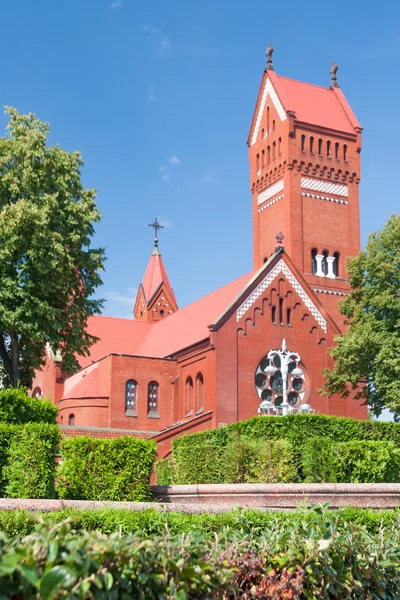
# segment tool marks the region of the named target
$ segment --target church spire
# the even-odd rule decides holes
[[[151,255],[143,278],[138,291],[134,309],[134,315],[135,319],[153,322],[161,319],[178,310],[177,302],[164,265],[158,245],[158,230],[164,228],[156,219],[149,226],[154,228],[154,247]]]

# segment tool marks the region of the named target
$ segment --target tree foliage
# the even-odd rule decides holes
[[[7,107],[6,112],[9,116],[8,132],[0,141],[0,359],[3,370],[3,382],[16,387],[19,382],[30,387],[35,370],[44,363],[46,343],[56,352],[60,351],[65,371],[71,372],[77,367],[76,354],[84,356],[95,339],[84,331],[88,316],[100,312],[101,301],[91,298],[101,281],[99,273],[103,266],[104,250],[90,248],[95,225],[101,218],[95,202],[95,190],[84,189],[81,179],[82,158],[80,152],[66,152],[57,145],[48,145],[49,125],[40,121],[33,114],[21,115],[13,108]]]
[[[347,330],[336,339],[337,344],[331,351],[335,364],[333,370],[325,370],[324,374],[326,378],[325,391],[328,395],[340,393],[344,398],[355,392],[355,398],[366,402],[377,417],[385,406],[395,413],[395,420],[400,421],[400,216],[392,215],[382,230],[371,234],[365,249],[356,257],[349,259],[348,268],[351,293],[340,303],[340,311],[346,318]]]

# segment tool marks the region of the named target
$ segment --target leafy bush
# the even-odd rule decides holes
[[[163,459],[157,460],[154,466],[156,477],[156,485],[172,485],[174,478],[174,464],[172,458],[167,458]]]
[[[218,534],[224,529],[229,529],[231,536],[250,535],[254,540],[264,536],[265,529],[274,527],[286,528],[300,519],[310,526],[315,524],[316,514],[314,510],[309,510],[262,512],[255,509],[236,509],[229,512],[192,514],[166,511],[158,511],[152,508],[140,511],[106,508],[98,510],[79,510],[71,508],[42,514],[30,511],[10,510],[0,510],[0,530],[12,536],[25,536],[33,531],[39,518],[53,525],[73,516],[73,529],[80,530],[98,531],[108,535],[115,532],[126,534],[138,532],[145,538],[155,535],[161,535],[167,530],[174,535]],[[387,510],[363,509],[356,507],[347,507],[327,512],[328,518],[336,523],[338,530],[342,530],[349,523],[362,526],[369,532],[375,535],[383,529],[400,528],[400,509]]]
[[[95,500],[130,501],[144,501],[150,498],[149,482],[156,453],[156,445],[154,441],[131,437],[123,437],[109,440],[95,439],[87,437],[63,438],[60,447],[62,461],[57,473],[57,490],[60,498]]]
[[[8,457],[9,447],[13,437],[18,430],[18,427],[16,426],[0,423],[0,497],[4,497],[5,490],[7,482],[5,471],[8,461]]]
[[[329,438],[319,438],[313,437],[306,442],[302,456],[302,466],[304,481],[312,483],[329,482],[336,482],[337,478],[337,465],[335,459],[333,443]]]
[[[6,481],[5,490],[5,496],[15,498],[50,498],[55,497],[54,483],[55,477],[55,453],[60,440],[60,434],[57,426],[45,424],[30,424],[25,426],[15,427],[8,448],[7,464],[3,470],[4,477]]]
[[[9,539],[3,535],[0,541],[0,590],[6,598],[40,598],[56,600],[67,597],[79,599],[90,598],[135,598],[146,600],[157,598],[180,600],[194,598],[277,598],[339,600],[370,598],[398,599],[400,595],[400,534],[397,526],[389,526],[372,535],[364,528],[345,521],[339,528],[335,515],[324,508],[315,508],[312,512],[287,515],[286,523],[275,521],[272,515],[263,515],[270,520],[256,538],[252,531],[223,529],[218,534],[165,535],[148,537],[142,534],[123,536],[117,532],[108,537],[98,533],[82,532],[78,534],[71,529],[71,522],[65,520],[56,526],[48,522],[38,524],[35,531],[25,538]]]
[[[350,442],[336,444],[334,450],[338,482],[363,483],[387,483],[400,482],[400,450],[396,448],[393,442],[373,441],[354,441]]]
[[[49,400],[45,399],[32,398],[27,395],[26,391],[20,388],[15,389],[9,388],[0,391],[0,422],[11,424],[40,423],[56,424],[56,420],[58,409]]]

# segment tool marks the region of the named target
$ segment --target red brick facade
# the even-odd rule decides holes
[[[90,320],[88,330],[102,340],[93,347],[91,357],[82,360],[82,371],[70,377],[61,378],[61,367],[50,355],[47,365],[36,377],[34,385],[59,406],[59,421],[66,436],[81,432],[100,437],[131,434],[158,439],[160,457],[168,455],[173,437],[186,432],[219,426],[255,416],[262,397],[255,384],[258,366],[269,350],[280,348],[284,337],[289,349],[300,354],[304,380],[293,394],[294,402],[311,404],[316,412],[367,419],[367,408],[354,400],[321,396],[319,391],[323,384],[322,369],[332,365],[328,351],[342,327],[337,303],[348,291],[345,266],[347,257],[358,254],[360,248],[358,187],[360,176],[361,128],[339,87],[322,88],[280,77],[270,68],[264,72],[248,140],[253,218],[254,271],[189,306],[179,310],[159,252],[157,242],[138,293],[132,322],[96,316]],[[275,235],[280,230],[284,235],[283,245]]]

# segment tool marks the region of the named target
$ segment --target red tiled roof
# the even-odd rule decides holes
[[[90,357],[77,357],[80,365],[83,368],[111,353],[124,354],[136,354],[139,347],[143,342],[147,334],[154,325],[147,322],[103,316],[92,316],[88,320],[87,332],[101,339],[90,348]]]
[[[361,127],[350,107],[340,88],[326,88],[319,86],[298,81],[281,76],[272,71],[267,72],[285,109],[295,112],[296,119],[303,122],[319,126],[350,133],[354,133],[354,129]]]
[[[251,272],[222,287],[210,294],[198,300],[155,324],[140,347],[139,352],[141,356],[156,357],[166,357],[180,350],[190,346],[207,338],[210,334],[208,327],[224,312],[251,279],[255,272]]]
[[[165,267],[161,256],[156,247],[157,252],[154,251],[150,258],[145,274],[142,281],[143,290],[145,295],[146,302],[149,303],[155,293],[161,284],[164,283],[171,295],[173,300],[176,302],[175,296],[167,275]]]
[[[96,367],[86,375],[83,373],[79,382],[62,398],[63,400],[70,399],[97,398],[108,398],[109,395],[101,378],[98,368]]]

